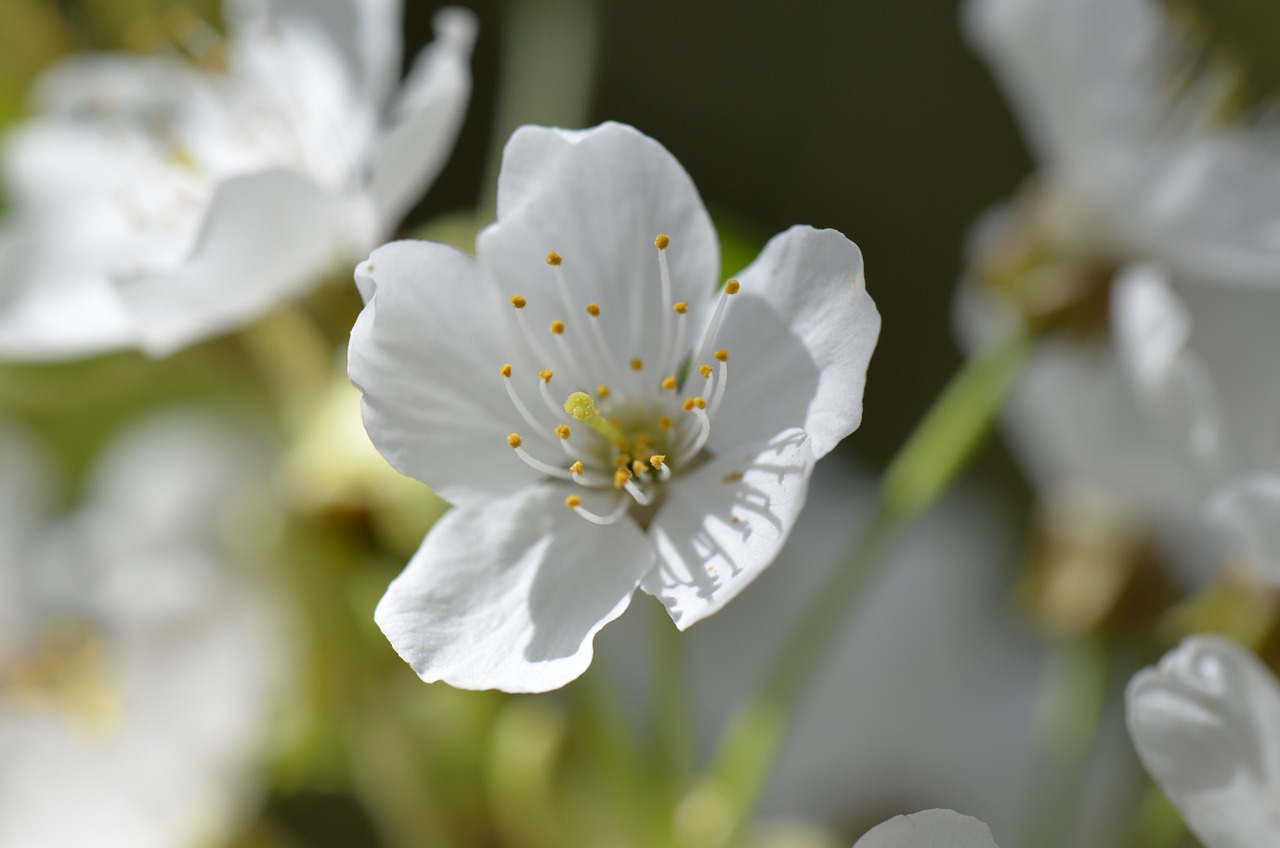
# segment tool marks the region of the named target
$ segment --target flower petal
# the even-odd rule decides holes
[[[673,301],[687,301],[689,327],[699,327],[719,274],[719,249],[712,223],[689,176],[665,147],[629,126],[607,122],[590,130],[574,131],[525,126],[515,132],[505,148],[498,188],[498,221],[480,234],[477,249],[481,262],[495,273],[504,292],[526,295],[532,327],[546,327],[554,319],[564,320],[570,334],[587,319],[576,322],[588,302],[599,302],[601,328],[622,363],[634,356],[649,364],[669,359],[673,351],[662,349],[662,327],[673,306],[662,302],[655,236],[667,233]],[[561,254],[576,313],[566,316],[554,279],[544,264],[549,250]]]
[[[273,170],[223,181],[210,202],[194,252],[187,261],[175,269],[140,272],[117,280],[119,294],[138,322],[139,346],[153,355],[166,355],[184,346],[238,326],[286,299],[300,294],[360,250],[366,237],[347,202],[320,189],[307,179],[289,171]]]
[[[730,377],[724,401],[716,416],[710,442],[712,450],[721,451],[766,439],[791,427],[803,429],[811,437],[813,455],[819,459],[859,426],[867,367],[880,330],[880,316],[866,289],[861,254],[857,246],[838,232],[797,226],[773,238],[755,261],[739,277],[743,290],[730,299],[716,346],[730,349]]]
[[[653,548],[629,518],[603,528],[581,519],[563,505],[568,486],[550,485],[528,489],[480,507],[455,508],[437,523],[403,573],[389,587],[374,617],[399,654],[428,682],[443,681],[465,689],[495,688],[513,692],[545,691],[559,687],[580,675],[591,662],[593,637],[604,625],[624,612],[636,586],[653,564]]]
[[[501,310],[504,306],[473,258],[442,244],[403,240],[380,247],[356,271],[356,278],[368,302],[353,328],[349,354],[349,378],[364,394],[362,409],[365,426],[378,450],[401,472],[427,482],[439,496],[456,504],[481,503],[532,484],[540,475],[513,455],[505,436],[516,429],[530,437],[506,393],[498,370],[512,355]],[[516,373],[511,380],[536,380],[534,373]],[[551,438],[551,425],[543,436]]]
[[[898,816],[875,827],[855,843],[854,848],[997,848],[988,826],[975,819],[949,810],[933,809],[909,815]]]
[[[1208,505],[1208,514],[1238,556],[1264,578],[1280,587],[1280,475],[1273,473],[1255,473],[1237,476],[1215,492]]]
[[[789,430],[768,441],[741,447],[715,458],[673,483],[649,531],[659,554],[659,566],[645,578],[642,588],[662,600],[678,627],[683,630],[719,610],[774,561],[805,503],[809,479],[816,462],[810,438],[800,430]]]
[[[1144,765],[1184,817],[1190,829],[1210,848],[1244,848],[1280,844],[1280,716],[1280,687],[1273,676],[1247,651],[1220,637],[1195,636],[1164,656],[1157,668],[1147,668],[1134,677],[1127,690],[1127,719],[1133,742]]]
[[[444,166],[461,126],[471,88],[469,60],[476,29],[475,15],[461,8],[448,8],[438,12],[433,20],[438,39],[419,53],[398,97],[390,127],[383,134],[373,158],[370,193],[384,232],[390,232]]]

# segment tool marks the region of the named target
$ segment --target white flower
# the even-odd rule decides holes
[[[950,810],[934,809],[908,815],[897,816],[875,827],[855,843],[854,848],[996,848],[991,832],[985,824],[973,818],[956,813]]]
[[[34,87],[38,115],[17,128],[7,140],[3,170],[11,201],[0,237],[0,357],[51,361],[134,346],[160,356],[246,323],[282,301],[298,295],[384,239],[444,164],[469,97],[468,59],[475,28],[470,13],[450,8],[435,18],[439,40],[420,53],[402,89],[394,91],[400,65],[399,1],[349,0],[320,4],[269,4],[261,0],[227,2],[229,37],[225,40],[193,21],[182,49],[203,59],[200,65],[172,55],[141,57],[107,54],[76,56],[52,68]]]
[[[1056,201],[1073,208],[1074,226],[1101,252],[1157,260],[1205,282],[1232,282],[1276,288],[1280,278],[1280,127],[1273,122],[1225,124],[1218,120],[1231,83],[1227,71],[1194,63],[1195,55],[1178,37],[1157,0],[968,0],[964,17],[972,41],[992,64],[1016,108]]]
[[[1256,848],[1280,844],[1280,684],[1253,655],[1221,637],[1195,636],[1165,656],[1157,668],[1147,668],[1132,679],[1127,691],[1127,719],[1133,741],[1144,765],[1182,815],[1187,824],[1207,848]]]
[[[660,598],[682,630],[719,609],[771,562],[796,521],[814,463],[859,425],[866,368],[878,334],[879,316],[865,288],[860,251],[839,233],[798,226],[772,239],[758,259],[712,300],[720,262],[714,229],[687,174],[663,147],[628,126],[608,124],[582,132],[522,127],[508,143],[499,180],[498,221],[479,235],[477,259],[436,243],[398,242],[379,248],[355,273],[368,304],[353,329],[348,373],[363,393],[364,421],[374,443],[398,470],[424,481],[456,507],[437,524],[377,608],[376,619],[397,650],[422,677],[463,687],[537,691],[561,686],[587,668],[594,633],[625,610],[636,587]]]
[[[182,415],[161,418],[131,430],[102,456],[81,509],[69,517],[48,523],[33,493],[47,483],[29,442],[6,430],[0,440],[0,845],[40,848],[87,844],[107,848],[170,848],[175,845],[214,844],[228,837],[256,793],[251,771],[263,740],[283,669],[281,644],[267,621],[266,601],[259,588],[237,571],[224,537],[247,472],[258,466],[258,453],[209,420]]]

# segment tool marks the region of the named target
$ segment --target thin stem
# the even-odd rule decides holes
[[[654,712],[656,727],[658,766],[663,785],[670,788],[670,802],[683,789],[692,769],[693,734],[691,716],[691,701],[684,639],[660,603],[652,603],[655,614],[655,646],[654,663],[655,693]]]
[[[845,563],[818,592],[780,652],[757,694],[734,714],[721,738],[709,771],[694,791],[717,797],[731,819],[716,844],[730,844],[747,820],[778,751],[797,704],[864,585],[902,529],[941,495],[982,441],[1030,348],[1030,337],[1020,328],[965,364],[913,432],[886,471],[873,515]]]

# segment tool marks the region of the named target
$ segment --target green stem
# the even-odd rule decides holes
[[[691,702],[684,639],[661,604],[654,603],[655,617],[655,641],[656,647],[654,659],[655,697],[654,709],[657,743],[658,767],[663,786],[669,788],[668,806],[683,789],[692,769],[693,732],[691,718]]]
[[[798,701],[818,667],[851,606],[885,552],[905,526],[944,492],[982,441],[1030,348],[1030,336],[1020,328],[967,362],[936,401],[885,472],[874,513],[844,566],[836,571],[818,593],[777,656],[759,692],[736,712],[723,734],[709,770],[695,792],[718,799],[716,804],[729,818],[717,844],[729,844],[747,821],[784,737]]]

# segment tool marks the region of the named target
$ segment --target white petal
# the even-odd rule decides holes
[[[908,815],[897,816],[872,829],[855,844],[854,848],[997,848],[988,826],[976,819],[947,810],[935,809]]]
[[[673,301],[689,302],[689,327],[701,327],[699,316],[711,298],[719,271],[719,249],[712,223],[687,173],[663,146],[627,125],[607,123],[588,130],[572,131],[526,126],[515,131],[505,149],[498,187],[498,222],[479,234],[478,253],[482,262],[496,274],[504,290],[526,296],[532,325],[542,329],[554,319],[563,319],[570,334],[587,321],[580,310],[589,302],[598,302],[603,313],[598,319],[620,362],[637,356],[648,364],[659,360],[662,321],[671,315],[671,304],[662,303],[655,236],[665,232],[671,240],[667,253],[671,272]],[[554,280],[543,260],[550,250],[561,254],[577,314],[565,315]]]
[[[507,343],[510,327],[500,318],[511,309],[493,291],[474,259],[456,250],[431,242],[403,241],[382,246],[357,268],[356,277],[369,302],[353,328],[349,354],[349,378],[364,394],[362,409],[365,425],[375,446],[399,471],[427,482],[440,497],[462,505],[508,494],[534,482],[540,475],[516,457],[506,443],[507,434],[516,430],[533,442],[503,385],[499,370],[517,348]],[[529,369],[513,372],[512,381],[537,381],[536,375]]]
[[[730,298],[716,348],[729,348],[729,382],[725,399],[716,416],[709,445],[719,451],[768,438],[793,426],[810,435],[814,457],[821,458],[860,424],[867,367],[879,334],[880,316],[866,288],[861,254],[857,246],[836,231],[797,226],[773,238],[755,261],[739,276],[742,292]]]
[[[199,85],[198,76],[191,64],[171,56],[142,56],[120,53],[86,53],[72,55],[58,61],[40,75],[33,84],[32,101],[40,113],[68,116],[138,115],[161,104],[176,104],[191,93],[192,85]]]
[[[400,73],[401,45],[401,0],[229,0],[225,3],[229,28],[235,38],[245,31],[277,26],[318,31],[341,54],[351,77],[362,89],[363,97],[379,107],[385,102]]]
[[[465,689],[495,688],[513,692],[545,691],[559,687],[580,675],[591,662],[594,634],[625,610],[642,575],[653,566],[653,549],[629,518],[604,528],[583,520],[563,504],[568,486],[541,486],[479,507],[454,508],[435,525],[403,573],[393,582],[374,613],[377,622],[400,655],[428,682],[441,680]]]
[[[1163,658],[1157,668],[1148,668],[1134,677],[1127,691],[1127,718],[1132,738],[1143,763],[1206,848],[1253,848],[1280,843],[1280,693],[1275,678],[1248,652],[1221,637],[1193,636]]]
[[[132,346],[136,336],[135,325],[114,288],[105,277],[77,277],[26,275],[20,273],[25,263],[12,253],[7,254],[0,248],[0,358],[11,360],[50,361],[93,355]],[[4,291],[8,285],[14,285],[16,290]]]
[[[220,184],[208,208],[194,253],[176,269],[141,272],[118,280],[118,292],[138,322],[139,346],[153,355],[162,355],[241,325],[288,298],[295,297],[344,264],[364,246],[363,228],[347,202],[321,190],[307,179],[291,172],[275,170],[227,180]]]
[[[1280,475],[1272,473],[1254,473],[1240,476],[1232,479],[1214,494],[1208,505],[1209,516],[1227,540],[1236,555],[1265,579],[1280,587]]]
[[[704,464],[690,474],[674,481],[649,531],[658,550],[659,565],[644,581],[642,588],[662,600],[675,623],[682,630],[719,610],[774,561],[805,503],[810,475],[816,462],[810,438],[800,430],[790,430],[764,443],[739,447]]]
[[[459,8],[448,8],[437,13],[434,19],[437,39],[419,53],[399,95],[390,126],[383,135],[373,158],[370,191],[383,231],[389,232],[435,178],[447,160],[461,126],[471,89],[469,61],[476,28],[475,18],[470,12]]]

